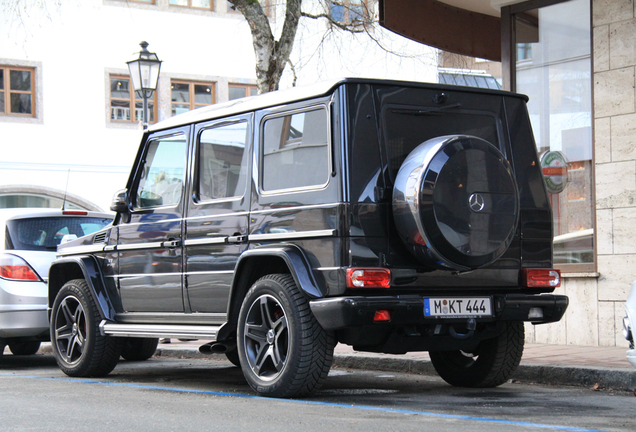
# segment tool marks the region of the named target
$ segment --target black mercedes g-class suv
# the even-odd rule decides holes
[[[536,324],[559,321],[567,308],[568,298],[550,294],[560,283],[560,273],[552,267],[552,215],[523,96],[498,91],[418,83],[361,79],[348,79],[301,89],[277,92],[199,109],[154,125],[144,135],[126,188],[115,195],[111,209],[117,213],[113,227],[60,246],[48,280],[52,347],[59,366],[70,376],[101,376],[113,370],[120,356],[130,359],[151,357],[159,337],[192,338],[214,341],[200,347],[201,352],[221,352],[244,372],[246,380],[259,394],[278,397],[302,396],[318,389],[328,375],[336,342],[351,345],[358,351],[397,353],[427,350],[439,375],[452,385],[474,387],[498,386],[508,380],[521,359],[524,341],[524,321]]]

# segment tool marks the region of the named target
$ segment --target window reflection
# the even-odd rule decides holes
[[[19,71],[11,70],[10,73],[10,90],[25,91],[31,91],[31,73],[27,71]]]
[[[35,92],[34,69],[30,68],[13,67],[0,65],[0,114],[7,115],[29,116],[34,117]]]
[[[345,24],[358,23],[364,22],[367,16],[366,0],[342,0],[338,1],[333,1],[329,3],[331,15],[334,21]]]
[[[247,138],[248,126],[246,122],[240,122],[204,130],[200,135],[198,161],[199,193],[199,200],[221,199],[242,196],[245,190],[247,175],[247,153],[245,149]]]
[[[18,94],[12,93],[10,98],[11,102],[11,113],[24,114],[32,114],[32,103],[30,94]]]
[[[262,188],[267,191],[292,188],[302,188],[327,184],[329,176],[328,122],[325,109],[319,109],[266,120],[264,128]]]
[[[589,0],[573,0],[537,9],[533,9],[515,15],[517,55],[516,68],[516,91],[530,96],[528,108],[538,150],[544,162],[543,170],[550,195],[554,220],[554,256],[556,264],[576,264],[593,263],[593,207],[592,193],[593,170],[592,157],[591,60],[590,7]]]
[[[174,83],[172,86],[172,102],[185,103],[189,103],[190,101],[189,88],[189,84],[179,83]]]
[[[136,208],[175,205],[180,202],[183,191],[183,184],[185,172],[185,166],[187,142],[183,134],[151,141],[148,147],[145,157],[145,164],[142,170],[142,177],[138,180]]]
[[[208,105],[212,104],[212,85],[194,85],[195,101],[196,104],[203,104]]]
[[[170,5],[177,6],[193,8],[204,9],[212,9],[212,4],[213,6],[212,0],[170,0],[169,3]]]
[[[139,122],[144,121],[143,108],[143,99],[139,97],[131,87],[130,77],[121,77],[111,76],[110,83],[110,102],[111,120],[118,121]],[[148,100],[149,119],[147,123],[154,123],[156,118],[156,113],[155,113],[157,92],[154,92],[152,98]]]
[[[230,84],[229,87],[229,100],[233,100],[249,96],[254,96],[258,94],[258,88],[254,85]]]
[[[215,103],[215,88],[214,83],[190,82],[173,80],[171,83],[171,114],[174,116],[201,107],[213,104]]]

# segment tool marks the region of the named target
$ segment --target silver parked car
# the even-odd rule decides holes
[[[58,244],[95,232],[112,223],[113,216],[109,214],[74,210],[60,210],[37,208],[0,209],[0,356],[7,344],[14,355],[28,355],[37,353],[41,342],[50,340],[47,311],[48,275],[50,264],[55,258]]]
[[[636,321],[636,281],[634,281],[631,286],[631,291],[626,303],[626,316],[623,321],[624,331],[624,335],[629,343],[629,349],[627,352],[627,360],[636,368],[636,350],[634,338],[634,334]]]

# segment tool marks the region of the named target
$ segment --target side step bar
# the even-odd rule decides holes
[[[99,326],[101,335],[107,335],[115,337],[136,337],[159,338],[184,338],[207,339],[215,339],[220,326],[204,326],[182,325],[163,325],[141,324],[126,324],[114,323],[103,319]]]

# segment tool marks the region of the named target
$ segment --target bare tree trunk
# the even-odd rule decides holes
[[[278,89],[281,76],[291,54],[301,14],[302,0],[287,0],[285,18],[281,35],[277,42],[274,38],[268,18],[258,0],[229,0],[243,15],[248,23],[252,35],[256,61],[257,86],[260,93],[270,92]]]

